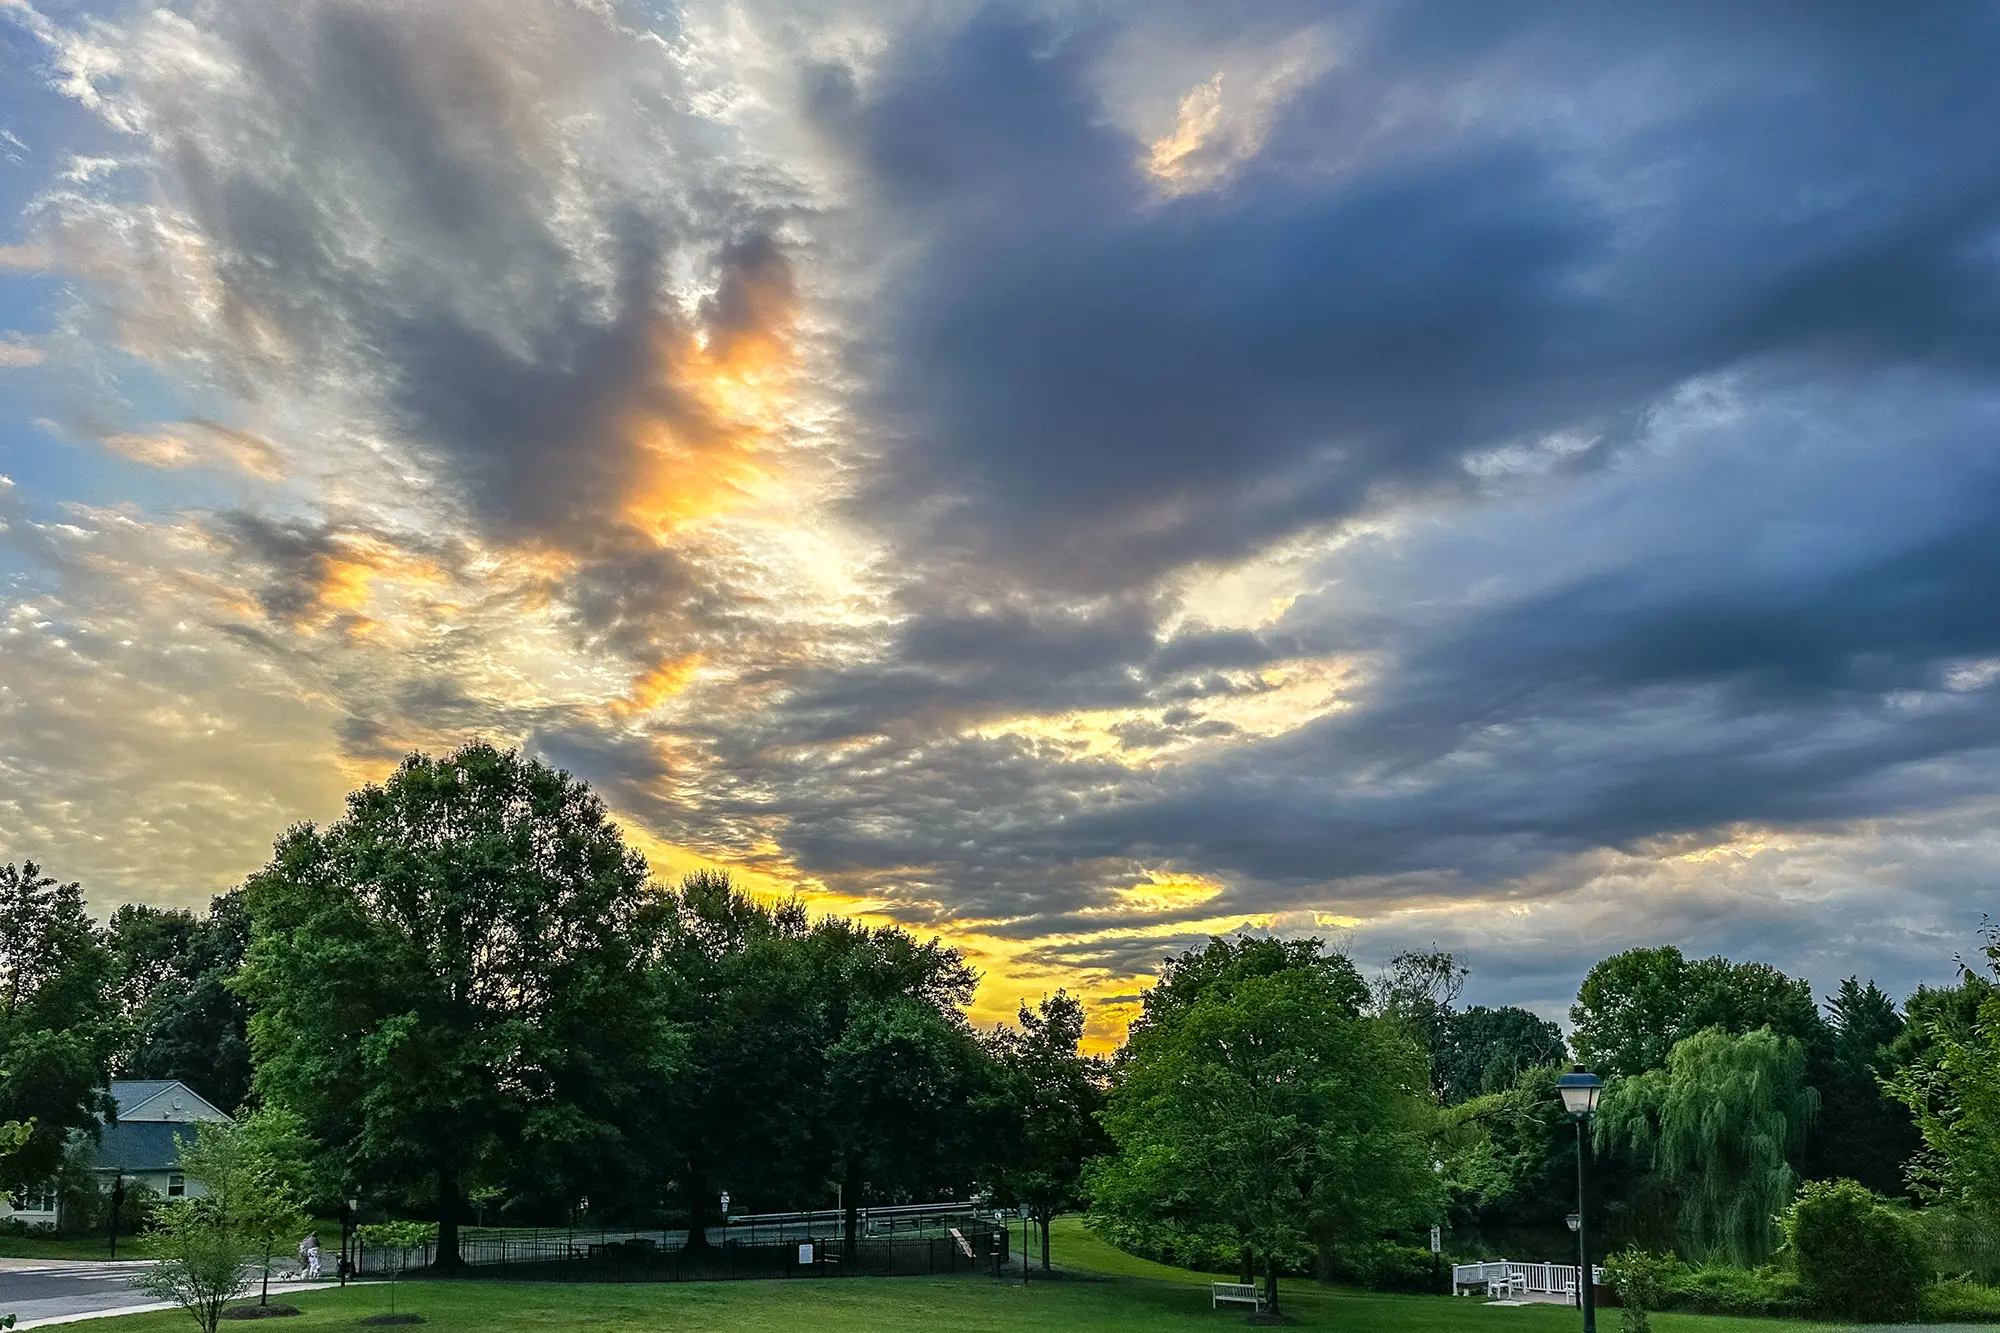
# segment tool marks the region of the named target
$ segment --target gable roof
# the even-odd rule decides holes
[[[116,1109],[117,1120],[122,1123],[135,1120],[186,1123],[201,1121],[226,1121],[231,1118],[179,1080],[112,1080],[110,1090]]]
[[[180,1147],[176,1137],[191,1141],[194,1132],[190,1124],[156,1120],[107,1125],[102,1128],[100,1141],[91,1155],[91,1166],[98,1171],[170,1171],[178,1168]]]

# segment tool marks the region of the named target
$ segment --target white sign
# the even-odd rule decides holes
[[[1434,1225],[1430,1230],[1430,1249],[1433,1254],[1441,1253],[1441,1227]]]
[[[810,1242],[798,1244],[798,1263],[802,1265],[811,1265],[814,1261],[814,1245]]]

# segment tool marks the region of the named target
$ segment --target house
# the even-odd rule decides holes
[[[179,1170],[179,1140],[192,1140],[196,1123],[228,1122],[231,1118],[178,1080],[113,1080],[109,1088],[116,1108],[116,1122],[102,1126],[98,1144],[88,1154],[92,1170],[108,1190],[115,1179],[147,1186],[162,1197],[180,1197],[199,1192],[199,1186],[190,1186]]]
[[[199,1195],[200,1185],[189,1182],[179,1169],[180,1140],[191,1139],[199,1122],[227,1122],[231,1118],[178,1080],[112,1080],[109,1088],[116,1109],[114,1122],[101,1125],[96,1145],[79,1133],[77,1148],[107,1192],[119,1180],[128,1188],[140,1183],[164,1198]],[[25,1192],[10,1205],[0,1202],[0,1221],[53,1230],[59,1220],[58,1200],[52,1187]]]

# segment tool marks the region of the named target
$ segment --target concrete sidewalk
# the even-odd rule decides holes
[[[111,1316],[174,1308],[169,1304],[158,1302],[133,1287],[133,1280],[151,1265],[149,1260],[125,1261],[29,1260],[0,1260],[0,1314],[14,1313],[19,1331]],[[273,1278],[270,1289],[275,1298],[278,1294],[336,1286],[336,1281],[300,1282]]]

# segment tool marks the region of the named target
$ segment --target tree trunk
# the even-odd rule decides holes
[[[1274,1253],[1267,1253],[1265,1257],[1266,1271],[1266,1313],[1275,1319],[1279,1312],[1278,1287],[1278,1276]]]
[[[269,1270],[272,1258],[272,1249],[267,1245],[263,1254],[263,1272],[259,1305],[264,1306],[268,1305]]]
[[[438,1269],[456,1269],[463,1266],[459,1245],[459,1225],[463,1207],[462,1189],[456,1175],[442,1175],[439,1180],[438,1203],[438,1239],[434,1267]]]
[[[1252,1284],[1256,1277],[1255,1254],[1252,1246],[1246,1244],[1241,1247],[1239,1254],[1239,1282],[1244,1285]]]
[[[1046,1273],[1052,1271],[1051,1262],[1050,1232],[1052,1218],[1050,1213],[1044,1211],[1038,1215],[1037,1220],[1040,1228],[1041,1250],[1041,1269]]]
[[[706,1234],[707,1205],[709,1194],[709,1179],[704,1161],[690,1157],[686,1182],[687,1197],[685,1201],[687,1235],[686,1248],[696,1250],[705,1250],[711,1247]]]
[[[843,1189],[845,1212],[843,1223],[843,1264],[851,1265],[854,1261],[859,1239],[859,1214],[862,1189],[862,1182],[858,1161],[850,1158],[846,1165]]]

